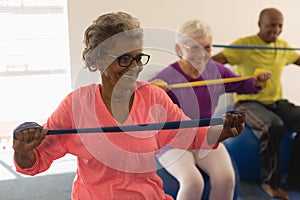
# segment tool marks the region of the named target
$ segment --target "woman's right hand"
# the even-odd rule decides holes
[[[15,150],[14,155],[14,157],[15,161],[20,168],[29,168],[33,166],[36,161],[36,158],[33,149],[40,145],[41,143],[44,139],[48,131],[47,129],[44,129],[39,125],[35,123],[32,123],[28,122],[30,123],[25,123],[16,128],[14,132],[13,149]],[[33,126],[31,125],[34,124]]]
[[[46,135],[48,130],[47,129],[33,128],[29,128],[17,132],[15,133],[13,143],[13,149],[17,152],[27,152],[31,151],[38,146],[42,142]]]
[[[156,79],[152,81],[151,80],[151,84],[157,86],[161,88],[165,91],[166,91],[166,92],[170,90],[168,84],[168,83],[161,79]]]
[[[255,76],[254,82],[255,80],[255,86],[259,87],[260,86],[264,88],[269,84],[271,84],[266,82],[271,80],[269,79],[272,77],[272,73],[270,72],[266,72],[264,73],[259,74],[256,78]]]

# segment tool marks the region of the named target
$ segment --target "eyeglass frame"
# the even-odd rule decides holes
[[[121,56],[116,55],[106,52],[104,52],[105,54],[114,58],[117,59],[119,66],[124,67],[124,68],[128,67],[132,65],[133,61],[137,61],[136,62],[138,66],[143,66],[147,64],[148,64],[148,63],[150,59],[150,55],[142,53],[139,54],[135,57],[134,58],[131,54],[127,54],[119,55]],[[131,60],[129,64],[125,66],[120,64],[121,63],[120,58],[121,60],[122,56],[127,56],[131,58]],[[147,60],[145,64],[142,64],[140,65],[138,60],[136,59],[139,57],[143,57],[141,56],[146,56],[147,58]]]

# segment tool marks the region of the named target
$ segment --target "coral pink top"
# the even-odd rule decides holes
[[[172,197],[164,193],[162,181],[156,173],[156,169],[155,154],[166,144],[179,148],[189,149],[200,148],[216,148],[216,145],[212,147],[207,144],[206,139],[206,134],[209,127],[204,127],[200,128],[187,128],[175,130],[160,130],[133,132],[103,133],[94,133],[90,134],[84,133],[77,134],[51,135],[47,136],[44,140],[34,151],[36,158],[35,164],[30,168],[22,169],[15,164],[17,171],[29,175],[35,175],[48,169],[53,161],[63,156],[68,153],[77,156],[77,167],[76,176],[73,184],[72,197],[73,200],[82,199],[86,200],[131,199],[135,199],[139,200],[144,199],[154,200],[165,199],[172,199]],[[158,87],[141,82],[137,82],[138,85],[134,95],[134,99],[132,107],[127,119],[123,124],[118,123],[113,117],[107,109],[101,97],[100,90],[100,85],[94,84],[79,88],[67,96],[48,119],[44,126],[46,129],[59,129],[82,128],[100,127],[137,124],[154,123],[172,121],[189,120],[177,106],[172,102],[164,91]]]

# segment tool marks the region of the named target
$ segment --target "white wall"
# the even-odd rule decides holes
[[[82,1],[68,0],[69,23],[71,56],[71,74],[74,88],[78,79],[78,74],[82,77],[81,63],[82,41],[84,31],[96,17],[102,14],[113,11],[123,11],[131,13],[135,17],[139,18],[143,27],[159,27],[165,29],[176,30],[177,25],[183,21],[193,18],[201,19],[208,23],[212,27],[214,34],[214,44],[227,44],[239,37],[251,34],[257,33],[258,29],[257,24],[258,15],[261,9],[271,6],[276,7],[282,11],[285,17],[284,29],[281,38],[285,39],[294,47],[300,47],[299,32],[300,34],[300,25],[298,20],[299,14],[300,0],[294,0],[283,1],[275,0],[250,0],[252,1],[232,0],[220,1],[214,0],[188,0],[184,1],[180,0],[164,0],[160,1],[156,0],[151,1],[131,0],[126,1],[116,0],[105,1],[103,0],[92,0]],[[284,72],[282,79],[284,88],[284,96],[300,105],[300,95],[295,90],[300,81],[296,78],[300,76],[300,70],[293,66],[289,66]],[[163,66],[174,60],[174,56],[168,56],[164,53],[155,51],[152,55],[151,62]],[[93,75],[87,75],[88,78],[97,80],[97,74]],[[214,49],[215,54],[222,49]],[[157,40],[165,41],[158,37]]]

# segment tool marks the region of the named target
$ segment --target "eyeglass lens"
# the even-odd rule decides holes
[[[142,66],[142,65],[146,65],[148,63],[149,59],[150,56],[142,54],[139,55],[135,56],[137,57],[133,57],[130,55],[123,55],[119,57],[118,56],[119,65],[125,67],[127,67],[131,65],[134,59],[136,61],[137,65]]]

